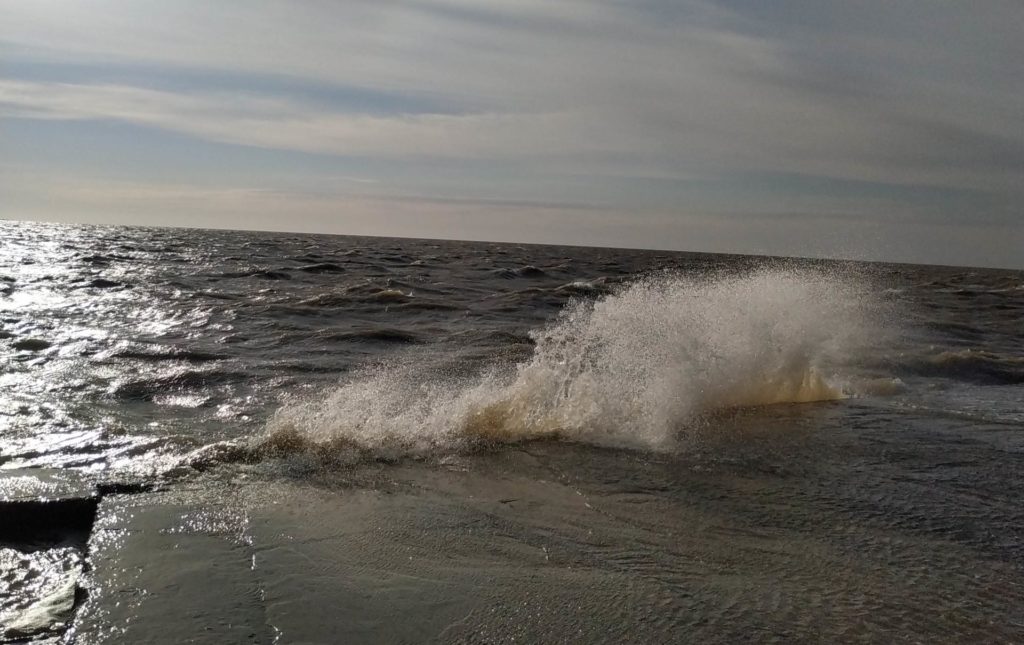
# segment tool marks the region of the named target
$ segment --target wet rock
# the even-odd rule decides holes
[[[83,582],[89,593],[69,632],[77,642],[157,643],[174,642],[203,643],[276,643],[272,627],[268,626],[255,571],[256,556],[243,539],[245,517],[213,500],[187,502],[171,494],[143,493],[130,496],[116,495],[103,499],[90,545],[91,570]]]
[[[77,582],[77,573],[65,577],[55,589],[11,618],[2,633],[2,637],[17,642],[30,638],[63,631],[73,611],[80,591]]]
[[[74,471],[54,469],[37,469],[0,470],[0,534],[0,544],[19,547],[30,546],[34,548],[49,545],[86,542],[94,520],[99,498],[93,486]]]
[[[152,492],[156,487],[152,482],[132,481],[110,481],[108,482],[101,482],[96,485],[97,492],[101,497],[111,495],[122,495],[137,494],[147,492]]]
[[[85,598],[85,592],[78,584],[85,568],[86,549],[101,494],[79,472],[59,469],[27,468],[0,471],[0,607],[0,642],[57,643],[65,631],[75,609]]]

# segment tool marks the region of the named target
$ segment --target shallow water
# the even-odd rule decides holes
[[[1016,640],[1024,635],[1024,549],[1020,536],[1024,465],[1024,276],[1021,272],[545,246],[2,222],[0,226],[0,468],[70,468],[95,482],[154,483],[194,491],[227,480],[258,531],[261,511],[285,496],[311,506],[293,531],[310,538],[334,523],[389,526],[383,540],[356,540],[347,551],[314,554],[324,568],[312,583],[264,572],[263,586],[286,596],[333,588],[329,571],[344,577],[347,556],[377,562],[364,584],[381,585],[395,576],[450,581],[448,610],[433,607],[408,622],[437,625],[431,638],[485,642],[525,641],[804,640]],[[278,630],[312,629],[303,617],[314,607],[291,606],[274,620]],[[3,579],[16,596],[31,597],[35,577],[10,574]],[[357,609],[369,626],[385,624],[388,604]],[[24,551],[5,551],[5,563],[28,559]],[[30,557],[44,561],[66,544]],[[399,556],[414,548],[415,567]]]

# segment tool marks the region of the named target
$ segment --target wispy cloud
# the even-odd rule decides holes
[[[325,176],[366,188],[401,191],[397,168],[406,176],[435,174],[438,162],[463,171],[462,189],[452,180],[447,197],[481,196],[503,181],[528,197],[643,207],[676,204],[680,212],[807,213],[808,204],[826,205],[829,212],[860,213],[861,205],[884,204],[886,215],[959,223],[976,216],[986,224],[1019,222],[1024,194],[1024,79],[1013,62],[1024,59],[1024,7],[1010,0],[985,0],[981,3],[801,2],[746,3],[706,0],[502,0],[484,3],[461,0],[350,1],[300,4],[275,0],[228,3],[146,0],[21,2],[0,0],[0,44],[9,60],[50,65],[49,78],[34,78],[31,71],[0,78],[0,117],[25,121],[128,124],[221,144],[367,161],[376,171],[323,172]],[[779,178],[752,209],[749,178]],[[834,195],[821,195],[792,176],[833,184]],[[231,90],[211,90],[211,77],[231,78]],[[360,95],[359,107],[338,98],[347,92]],[[306,93],[286,90],[304,84],[318,89]],[[75,72],[85,64],[107,75]]]
[[[629,166],[629,173],[685,177],[697,170],[705,173],[796,172],[844,179],[981,188],[1015,187],[1020,176],[1016,169],[1024,163],[1024,148],[1013,141],[965,131],[957,126],[897,114],[859,113],[826,104],[813,104],[768,88],[743,90],[750,95],[714,101],[715,109],[675,112],[651,103],[643,120],[637,116],[642,110],[621,110],[611,104],[545,113],[414,114],[391,116],[343,113],[278,97],[234,93],[172,92],[127,86],[32,82],[0,79],[0,116],[51,120],[111,120],[175,131],[216,142],[322,154],[382,158],[519,159],[554,163],[564,172],[585,170],[615,174],[615,166]]]
[[[1019,176],[1007,170],[1024,161],[1023,94],[996,84],[996,102],[971,84],[969,73],[990,64],[967,50],[953,79],[928,64],[928,56],[948,61],[945,43],[930,43],[913,23],[875,33],[850,33],[830,44],[814,40],[830,33],[827,24],[778,38],[765,23],[706,2],[624,4],[615,2],[522,2],[474,3],[451,0],[387,3],[354,1],[299,11],[290,3],[255,1],[244,6],[154,2],[114,2],[102,12],[87,3],[61,3],[59,21],[44,3],[5,3],[4,17],[11,42],[46,52],[250,73],[291,75],[351,86],[443,97],[458,114],[344,114],[279,97],[162,92],[127,86],[54,84],[3,88],[22,117],[116,119],[175,130],[217,141],[334,154],[386,156],[496,157],[556,155],[599,160],[624,159],[662,175],[668,167],[688,173],[775,170],[872,181],[1012,188]],[[992,38],[1006,30],[968,10],[945,7],[927,14],[935,32],[954,18],[970,18]],[[893,11],[880,4],[872,8],[881,23]],[[1024,54],[1024,47],[1001,43],[1008,53]]]
[[[60,120],[111,120],[181,132],[217,142],[326,154],[383,157],[448,157],[469,158],[551,154],[564,150],[560,145],[570,139],[579,122],[570,114],[418,114],[391,116],[339,113],[281,98],[235,94],[167,92],[127,86],[48,83],[0,80],[0,116]],[[572,151],[579,152],[590,146],[579,140]]]

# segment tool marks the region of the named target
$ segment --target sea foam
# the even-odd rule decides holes
[[[530,333],[537,345],[531,358],[513,366],[496,366],[475,377],[440,377],[413,361],[364,369],[321,398],[287,404],[272,417],[257,450],[274,454],[304,450],[327,451],[349,449],[387,458],[452,451],[487,442],[510,442],[546,438],[658,450],[676,446],[688,427],[703,417],[727,408],[831,400],[851,395],[847,367],[876,332],[876,317],[867,288],[854,279],[810,270],[766,269],[732,277],[701,279],[676,276],[644,278],[595,301],[572,301],[550,325]]]

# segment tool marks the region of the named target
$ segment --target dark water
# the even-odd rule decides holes
[[[391,525],[390,540],[362,544],[362,556],[388,562],[386,573],[452,579],[452,598],[471,598],[450,621],[432,609],[438,640],[490,642],[818,641],[1012,641],[1024,638],[1024,336],[1024,273],[996,270],[823,262],[547,246],[2,222],[0,231],[0,468],[73,468],[91,481],[194,486],[215,472],[218,481],[302,499],[308,490],[379,491],[383,480],[408,492],[406,501],[380,505],[371,521]],[[10,597],[32,593],[25,570],[81,557],[3,550]],[[310,536],[345,515],[336,504],[295,530]],[[416,534],[417,570],[394,554]],[[507,570],[501,562],[533,559],[537,571]],[[312,582],[280,593],[320,593]],[[500,504],[480,508],[489,490]]]

